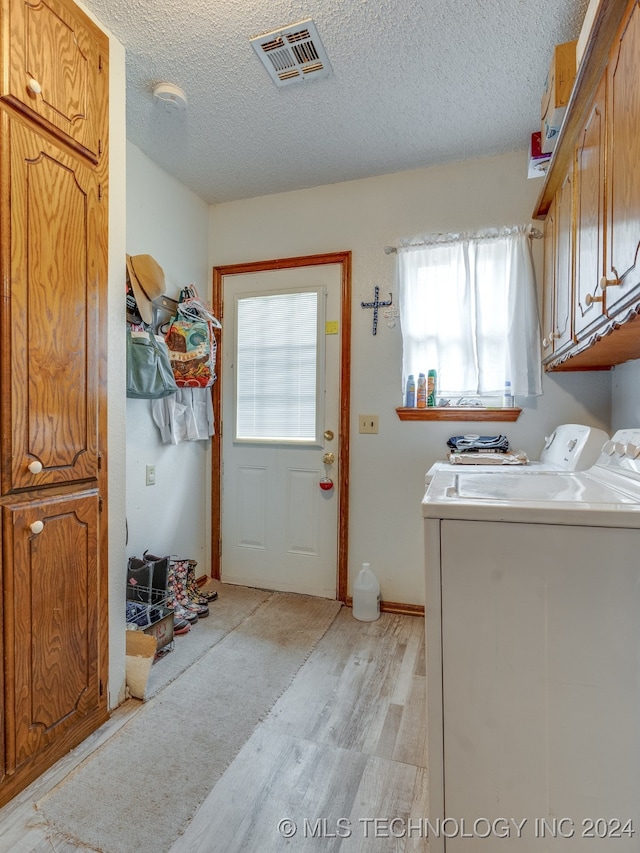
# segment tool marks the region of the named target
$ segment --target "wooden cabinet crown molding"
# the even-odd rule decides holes
[[[592,101],[607,64],[610,48],[619,26],[625,15],[628,4],[627,0],[601,0],[593,23],[591,37],[588,42],[581,62],[577,70],[576,79],[553,155],[533,212],[533,219],[544,219],[555,196],[570,168],[576,142],[589,113]]]

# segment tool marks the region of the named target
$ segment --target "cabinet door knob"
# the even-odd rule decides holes
[[[602,276],[600,280],[600,286],[603,291],[609,287],[616,286],[621,284],[621,280],[617,277],[613,279],[609,279],[608,280],[606,276]]]
[[[33,534],[36,535],[40,534],[44,528],[44,523],[40,520],[30,523],[30,529]]]
[[[28,470],[33,474],[38,474],[42,472],[43,468],[42,463],[37,460],[33,460],[28,466]]]
[[[589,293],[585,297],[585,302],[588,307],[594,303],[603,302],[603,296],[594,296]]]
[[[28,87],[31,92],[36,95],[41,94],[42,88],[39,82],[35,78],[31,78],[28,83]]]

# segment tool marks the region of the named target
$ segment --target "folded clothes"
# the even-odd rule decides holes
[[[506,453],[490,451],[463,451],[465,452],[452,451],[449,455],[449,463],[457,465],[525,465],[530,464],[527,455],[522,451],[510,451]]]
[[[447,442],[448,447],[455,451],[464,452],[470,451],[481,452],[491,452],[506,453],[509,449],[509,443],[506,435],[488,436],[482,436],[474,434],[469,434],[460,436],[452,436]]]

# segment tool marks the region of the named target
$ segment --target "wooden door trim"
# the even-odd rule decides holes
[[[217,380],[212,389],[214,411],[218,417],[218,427],[212,439],[211,532],[211,577],[220,579],[221,547],[221,437],[222,427],[220,419],[222,398],[221,394],[224,322],[223,288],[225,276],[230,275],[325,265],[339,264],[341,268],[341,319],[339,400],[340,412],[339,435],[338,518],[338,544],[336,590],[336,599],[345,602],[347,595],[348,566],[350,422],[351,327],[351,251],[339,252],[260,261],[213,267],[212,304],[214,314],[222,321],[218,351]]]

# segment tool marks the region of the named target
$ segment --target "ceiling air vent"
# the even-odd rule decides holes
[[[276,85],[281,87],[293,83],[319,79],[328,76],[332,69],[314,23],[310,19],[250,39],[253,48]]]

